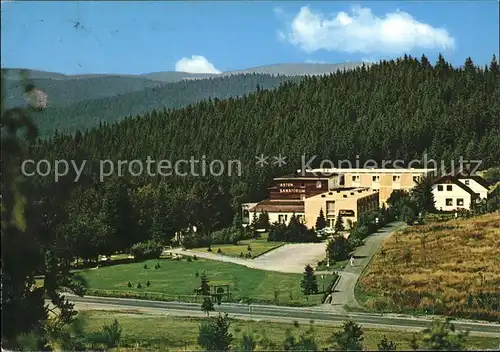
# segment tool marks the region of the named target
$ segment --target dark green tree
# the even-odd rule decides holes
[[[309,264],[305,266],[303,277],[300,284],[302,289],[303,294],[307,296],[318,293],[318,287],[316,277],[314,274],[314,270]]]
[[[335,225],[334,227],[336,232],[340,232],[345,230],[343,222],[343,218],[342,215],[339,214],[336,220]]]
[[[320,209],[320,212],[316,220],[315,229],[317,230],[321,230],[325,228],[326,226],[326,220],[324,214],[323,209]]]
[[[409,225],[413,225],[413,223],[417,220],[418,216],[414,208],[409,204],[403,204],[401,208],[400,215],[400,220],[405,222]]]
[[[61,287],[65,287],[80,295],[84,294],[83,282],[75,275],[71,274],[67,255],[63,253],[65,247],[60,247],[51,223],[55,218],[33,193],[35,186],[34,180],[22,177],[20,166],[23,159],[22,155],[27,143],[34,141],[37,136],[37,129],[31,119],[31,114],[46,107],[44,102],[37,99],[33,102],[30,98],[28,108],[6,108],[5,104],[4,73],[2,69],[1,78],[2,89],[1,122],[2,131],[1,142],[2,178],[1,185],[1,196],[2,290],[2,347],[6,349],[21,349],[46,350],[51,348],[51,339],[61,336],[64,326],[72,322],[76,313],[73,309],[73,305],[58,292]],[[24,91],[27,97],[46,97],[43,93],[27,82],[27,77],[23,77]],[[54,320],[49,322],[49,305],[46,305],[46,298],[56,307]],[[36,286],[35,275],[44,275],[44,286]],[[26,346],[23,341],[31,341],[30,346]],[[66,192],[62,185],[59,190]]]
[[[203,272],[200,278],[201,282],[200,287],[200,295],[201,293],[203,299],[201,309],[202,311],[206,312],[207,316],[209,316],[210,312],[215,310],[214,309],[214,305],[211,297],[209,281],[205,273],[206,272]]]
[[[363,350],[363,331],[361,326],[354,322],[350,321],[343,322],[342,330],[332,333],[331,341],[333,344],[332,348],[337,350],[352,351],[359,351]]]
[[[340,235],[336,235],[331,239],[328,240],[326,250],[327,254],[329,257],[330,262],[335,263],[335,262],[344,260],[349,257],[350,247],[348,240],[344,236]]]
[[[231,344],[233,340],[233,336],[229,331],[230,324],[227,313],[224,316],[219,313],[218,318],[210,320],[201,324],[199,329],[198,344],[202,347],[207,351],[229,351],[231,348]]]
[[[377,344],[378,350],[379,351],[393,351],[397,350],[397,344],[392,341],[388,339],[387,339],[386,335],[384,335],[381,341]]]
[[[433,185],[431,177],[422,177],[417,183],[411,192],[411,197],[417,208],[419,212],[435,212],[435,202],[434,197],[432,191],[432,185]]]
[[[419,348],[426,350],[441,351],[458,351],[465,348],[465,340],[469,334],[468,331],[463,332],[461,331],[456,332],[455,326],[451,322],[451,318],[447,318],[446,320],[434,320],[431,325],[431,326],[425,329],[421,333],[422,336]]]
[[[162,244],[168,244],[173,237],[174,233],[174,228],[173,221],[170,219],[173,217],[172,208],[164,186],[160,186],[157,195],[153,210],[153,214],[151,226],[151,236],[152,240]]]
[[[256,348],[256,342],[252,334],[246,335],[248,334],[244,334],[242,337],[241,345],[240,346],[239,351],[244,352],[253,352]]]
[[[312,322],[309,328],[297,338],[288,330],[283,345],[283,351],[309,351],[313,352],[318,351],[318,346],[316,342],[315,335],[315,331]],[[298,322],[294,325],[298,329],[299,327]]]

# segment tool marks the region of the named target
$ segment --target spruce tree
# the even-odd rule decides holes
[[[309,264],[305,266],[303,277],[300,284],[302,289],[303,294],[307,296],[318,293],[318,287],[316,277],[314,274],[314,270]]]
[[[342,330],[337,332],[333,333],[332,338],[333,343],[332,349],[336,350],[353,351],[360,351],[364,349],[362,343],[364,338],[363,335],[364,334],[361,326],[356,323],[352,321],[347,321],[343,323]]]
[[[208,317],[211,311],[214,311],[214,305],[211,297],[209,281],[205,273],[206,272],[203,272],[200,279],[201,281],[200,288],[200,292],[202,296],[203,300],[201,308],[202,311],[206,312]]]
[[[344,231],[345,227],[344,229],[343,219],[342,215],[339,214],[336,220],[335,225],[335,231],[338,232]]]
[[[163,244],[167,244],[173,237],[174,232],[173,223],[171,219],[172,214],[170,205],[169,200],[164,187],[160,186],[156,196],[156,200],[154,204],[153,214],[151,226],[151,239],[159,243]]]
[[[317,218],[315,228],[318,232],[318,230],[323,230],[326,226],[326,221],[323,210],[321,207],[319,215]]]

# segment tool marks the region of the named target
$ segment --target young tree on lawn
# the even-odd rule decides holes
[[[335,231],[337,232],[344,231],[345,227],[344,229],[343,219],[342,215],[339,214],[336,220],[335,225]]]
[[[362,341],[364,340],[362,327],[356,323],[351,321],[347,321],[343,323],[342,330],[337,332],[333,333],[331,340],[333,343],[332,349],[342,350],[349,351],[359,351],[363,350]]]
[[[322,207],[316,221],[316,225],[315,227],[316,231],[318,231],[324,229],[326,226],[326,220],[324,214]]]
[[[300,285],[301,285],[302,291],[304,295],[308,296],[312,294],[318,293],[318,287],[316,277],[314,274],[314,270],[309,264],[305,266],[305,268],[304,275]]]
[[[252,352],[255,350],[256,346],[256,342],[253,336],[254,335],[249,334],[251,335],[244,334],[242,337],[241,345],[239,350],[243,352]]]
[[[318,348],[315,337],[315,331],[311,321],[311,325],[308,330],[301,334],[298,339],[290,332],[292,331],[287,331],[287,335],[285,338],[283,345],[283,351],[307,351],[314,352],[318,351]],[[300,327],[296,321],[295,327],[298,329]]]
[[[232,335],[229,331],[230,324],[227,313],[223,316],[219,313],[218,317],[214,320],[207,321],[201,324],[199,329],[198,344],[206,350],[209,351],[229,351],[231,347],[231,343],[233,339]]]
[[[393,351],[397,350],[397,344],[392,341],[387,339],[386,335],[384,335],[382,339],[377,345],[379,351]]]
[[[215,350],[220,351],[228,351],[231,347],[231,343],[233,339],[233,335],[229,331],[230,324],[227,312],[223,317],[220,313],[216,319],[215,324]]]
[[[421,331],[422,337],[421,341],[422,345],[418,347],[427,350],[455,351],[462,350],[464,347],[465,340],[469,333],[468,331],[462,332],[456,332],[455,327],[450,321],[452,319],[448,318],[445,320],[434,320],[431,325],[431,326]]]
[[[214,304],[210,296],[205,296],[203,299],[202,305],[201,308],[202,311],[206,312],[206,313],[209,318],[209,314],[210,312],[215,310],[214,308]]]
[[[201,276],[200,292],[203,298],[202,306],[201,307],[202,311],[206,312],[208,317],[210,311],[214,311],[214,305],[211,298],[210,294],[210,290],[209,281],[204,271]]]

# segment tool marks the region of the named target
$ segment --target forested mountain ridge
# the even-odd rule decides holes
[[[278,64],[213,74],[195,74],[180,72],[155,72],[138,75],[97,74],[67,75],[51,72],[27,70],[29,81],[48,96],[47,108],[39,119],[39,130],[42,137],[51,136],[57,128],[60,132],[74,132],[94,127],[101,122],[116,122],[126,117],[145,113],[154,109],[176,109],[209,98],[217,98],[222,99],[244,95],[255,91],[258,85],[261,89],[271,89],[288,80],[298,81],[303,75],[319,75],[336,71],[353,69],[362,63],[344,63],[342,64]],[[5,107],[24,106],[26,102],[23,92],[20,69],[2,69],[2,83],[8,94],[3,103]]]
[[[277,153],[282,152],[298,161],[302,153],[314,153],[333,160],[362,158],[411,160],[427,153],[437,158],[448,160],[457,156],[481,157],[487,165],[497,164],[500,160],[497,149],[500,112],[500,89],[498,83],[498,65],[495,60],[487,71],[466,63],[464,69],[454,69],[441,57],[433,68],[424,56],[422,61],[408,57],[406,58],[320,77],[307,77],[297,83],[286,83],[276,90],[259,92],[239,98],[205,101],[174,111],[153,111],[140,118],[128,119],[117,125],[107,125],[83,135],[78,141],[69,136],[61,136],[42,144],[54,147],[58,141],[82,146],[89,155],[100,155],[102,143],[107,144],[106,152],[112,157],[117,153],[124,136],[129,136],[141,143],[123,155],[132,158],[136,155],[154,155],[158,157],[180,157],[201,152],[219,158],[254,158],[256,152]],[[202,80],[198,83],[214,82],[218,80]],[[185,139],[188,135],[198,137]],[[96,146],[95,140],[102,141]]]
[[[177,109],[211,98],[223,99],[240,96],[254,92],[258,89],[272,89],[287,81],[298,81],[302,77],[277,76],[258,74],[243,74],[230,76],[186,81],[163,84],[154,87],[115,96],[98,99],[87,100],[66,106],[48,107],[37,117],[40,136],[51,136],[55,130],[72,133],[78,130],[82,131],[98,126],[100,122],[112,123],[120,121],[128,116],[133,116],[154,110]]]
[[[133,243],[153,238],[169,241],[175,232],[194,224],[202,235],[238,222],[242,202],[262,200],[266,195],[266,188],[271,178],[295,170],[301,166],[301,157],[318,155],[314,167],[324,157],[336,162],[345,159],[372,159],[376,161],[402,159],[408,161],[428,153],[430,157],[449,162],[460,158],[483,160],[483,168],[500,164],[500,75],[496,58],[487,69],[478,69],[469,58],[462,69],[454,69],[441,57],[433,67],[424,56],[420,60],[407,57],[321,77],[313,76],[294,83],[288,82],[274,90],[263,90],[237,98],[207,100],[176,110],[153,111],[143,116],[127,119],[115,124],[104,124],[86,133],[62,134],[28,145],[20,159],[73,160],[77,165],[88,160],[83,174],[76,183],[74,171],[54,183],[53,174],[48,177],[30,177],[45,213],[58,236],[62,250],[87,258],[130,248]],[[148,157],[157,162],[167,158],[173,165],[177,160],[205,159],[207,165],[213,160],[240,160],[242,167],[241,174],[224,172],[219,176],[204,175],[198,162],[197,175],[182,175],[162,176],[156,170],[157,163],[151,169],[155,175],[148,174],[145,167],[140,175],[132,176],[127,165],[123,166],[121,177],[117,177],[118,160],[140,160],[145,165]],[[115,166],[113,175],[99,178],[99,160],[112,160]],[[281,154],[286,157],[286,166],[274,166],[272,157]],[[269,164],[262,167],[255,164],[257,155],[269,156]],[[190,171],[190,164],[185,164],[181,171]]]
[[[30,82],[38,88],[47,94],[50,98],[48,106],[52,108],[62,106],[66,106],[87,100],[99,99],[155,87],[162,85],[163,83],[143,78],[131,77],[110,76],[100,77],[94,77],[67,79],[39,78],[30,78]],[[5,103],[8,106],[21,106],[25,105],[22,82],[18,79],[4,78],[3,83],[6,90],[8,92]],[[12,77],[11,73],[8,77]]]

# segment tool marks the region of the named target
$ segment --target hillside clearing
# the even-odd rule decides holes
[[[463,220],[451,220],[446,222],[408,228],[400,231],[387,239],[359,281],[356,289],[358,301],[368,309],[382,311],[428,312],[442,314],[500,321],[500,214],[496,213]]]

